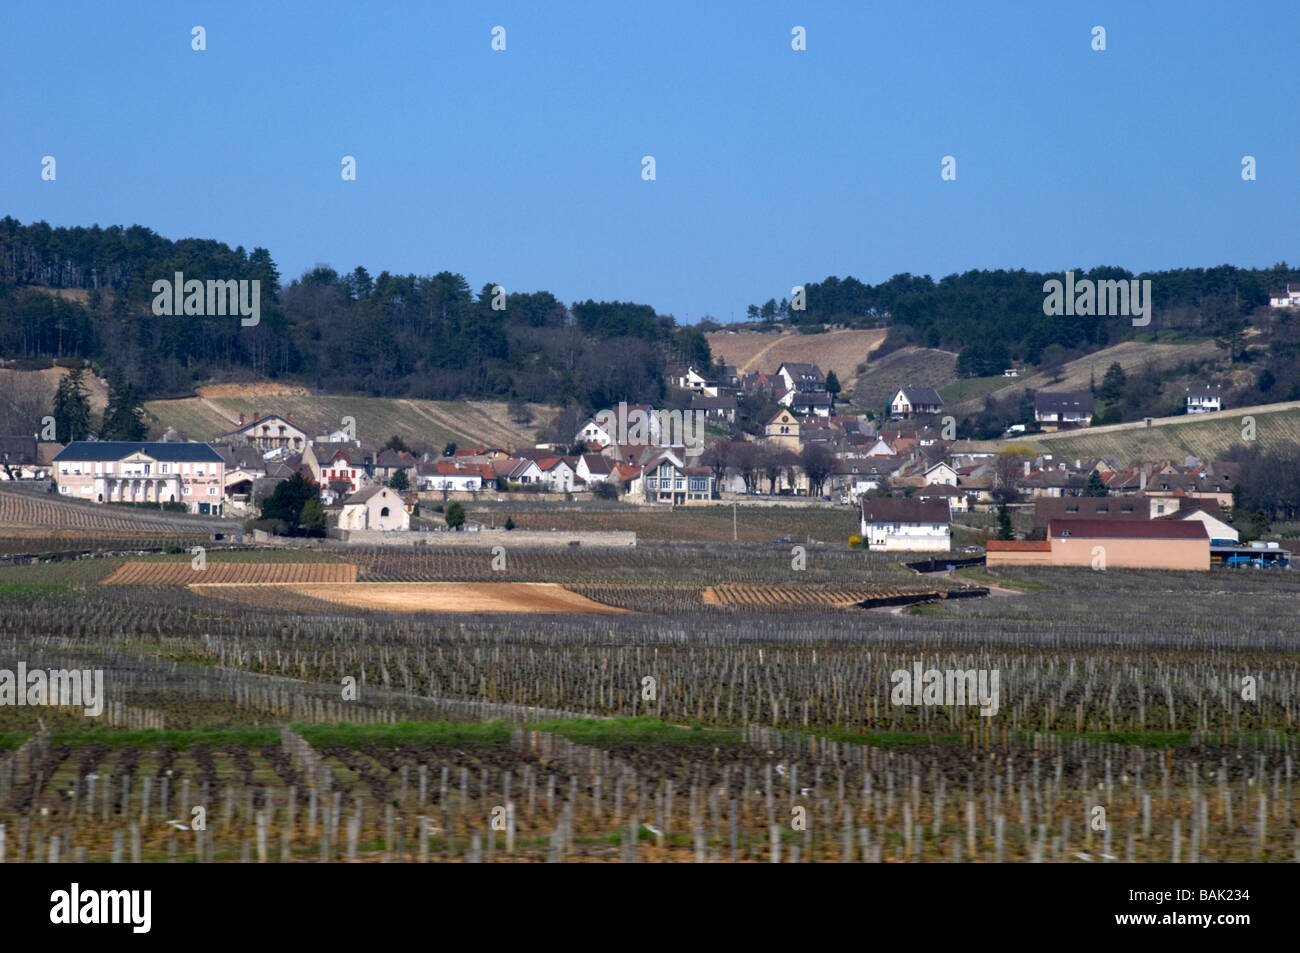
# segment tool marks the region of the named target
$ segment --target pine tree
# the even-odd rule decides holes
[[[55,422],[55,440],[65,443],[76,440],[85,440],[89,434],[90,404],[85,392],[81,368],[74,368],[60,382],[54,399],[53,414]]]
[[[1008,508],[1005,503],[999,506],[998,515],[998,531],[996,539],[1006,541],[1015,539],[1015,534],[1012,525]]]
[[[1084,490],[1082,495],[1085,497],[1103,497],[1108,496],[1108,490],[1101,478],[1098,471],[1094,469],[1090,473]]]

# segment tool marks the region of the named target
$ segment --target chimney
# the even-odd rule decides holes
[[[1023,464],[1024,476],[1029,477],[1031,470],[1031,461],[1027,460]]]
[[[1144,468],[1140,472],[1140,483],[1139,490],[1145,490],[1146,485],[1147,481],[1147,476]]]

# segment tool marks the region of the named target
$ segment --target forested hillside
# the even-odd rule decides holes
[[[362,266],[345,275],[321,266],[284,286],[267,249],[248,251],[208,240],[167,240],[142,227],[53,228],[4,218],[0,230],[0,358],[84,358],[96,362],[108,377],[134,386],[143,397],[181,396],[206,379],[235,377],[288,378],[320,391],[437,399],[490,398],[605,406],[621,399],[652,401],[661,397],[665,361],[709,362],[708,343],[696,328],[679,326],[647,305],[588,301],[568,307],[546,291],[510,294],[495,302],[491,283],[475,294],[462,276],[445,270],[432,276],[370,274]],[[173,278],[176,272],[201,280],[260,279],[261,315],[258,325],[244,328],[236,317],[157,317],[151,311],[153,281]]]

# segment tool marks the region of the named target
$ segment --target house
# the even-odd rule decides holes
[[[344,498],[338,521],[338,528],[342,530],[368,530],[405,531],[410,529],[410,516],[400,495],[389,487],[379,484],[374,484]]]
[[[1270,306],[1274,308],[1300,307],[1300,285],[1296,285],[1288,284],[1284,292],[1270,295]]]
[[[714,397],[718,396],[718,381],[707,374],[701,372],[692,366],[688,368],[686,372],[678,381],[680,387],[698,394]]]
[[[54,457],[55,477],[60,494],[101,503],[115,502],[184,503],[190,512],[205,515],[222,515],[225,484],[225,463],[220,455],[207,443],[108,441],[72,441]]]
[[[1051,565],[1092,568],[1101,558],[1105,569],[1123,568],[1209,571],[1210,565],[1210,538],[1204,524],[1195,520],[1120,520],[1067,519],[1050,521],[1047,534],[1051,555]]]
[[[823,418],[830,418],[833,407],[833,399],[830,394],[824,391],[799,391],[793,393],[789,406],[791,410],[798,414],[811,415]]]
[[[945,500],[935,498],[926,500],[899,498],[863,498],[860,504],[860,531],[863,545],[873,551],[900,551],[949,552],[951,547],[950,506]]]
[[[390,482],[398,471],[404,471],[408,484],[414,484],[419,461],[413,454],[404,451],[400,452],[389,448],[385,448],[379,452],[374,461],[373,474],[375,478],[384,482]]]
[[[903,418],[918,415],[938,414],[944,405],[936,389],[929,387],[904,387],[894,394],[889,403],[891,416]]]
[[[307,434],[291,422],[291,415],[284,417],[274,414],[264,415],[256,414],[252,421],[246,423],[244,414],[240,414],[240,428],[216,438],[217,442],[251,444],[264,452],[280,448],[287,448],[293,451],[303,451],[307,444]]]
[[[542,485],[542,472],[534,460],[521,457],[512,457],[504,460],[497,460],[492,463],[494,474],[498,477],[504,478],[508,484],[513,484],[530,487]]]
[[[576,461],[575,472],[577,477],[589,485],[608,481],[614,473],[617,465],[616,461],[605,455],[588,453],[579,456]]]
[[[416,464],[415,488],[424,491],[475,492],[482,489],[485,480],[485,472],[490,474],[486,479],[494,485],[496,474],[490,465],[453,462],[443,460]]]
[[[970,511],[972,495],[962,488],[944,484],[931,484],[917,489],[914,493],[912,498],[922,500],[938,499],[946,501],[951,513],[965,513]]]
[[[1240,542],[1239,532],[1225,520],[1218,505],[1207,501],[1188,501],[1185,505],[1166,515],[1154,517],[1154,519],[1167,520],[1195,521],[1202,524],[1213,544]]]
[[[712,501],[714,480],[712,469],[704,466],[683,466],[671,459],[664,457],[645,467],[643,486],[644,498],[647,502],[680,505],[703,505]]]
[[[787,391],[802,392],[824,392],[826,381],[824,374],[817,365],[808,363],[788,362],[782,364],[777,371],[777,376],[784,384]]]
[[[771,446],[782,447],[797,451],[799,447],[800,426],[798,418],[793,415],[790,410],[784,408],[779,411],[765,424],[764,437],[764,442]]]
[[[1079,497],[1062,498],[1040,497],[1034,501],[1034,527],[1046,529],[1050,522],[1067,519],[1085,519],[1090,520],[1119,519],[1130,520],[1151,518],[1149,507],[1140,499],[1132,497]]]
[[[575,487],[576,481],[576,473],[573,465],[564,457],[555,456],[540,459],[534,461],[540,473],[540,481],[548,491],[555,493],[571,492]]]
[[[958,482],[957,472],[950,464],[941,461],[934,464],[924,471],[924,485],[942,484],[955,487]]]
[[[1036,392],[1035,397],[1034,419],[1042,429],[1049,432],[1090,426],[1094,408],[1092,393],[1084,392]]]
[[[313,443],[309,444],[303,460],[313,478],[323,489],[334,489],[331,484],[342,484],[344,495],[355,494],[372,481],[374,456],[357,442],[338,444]]]
[[[738,405],[735,396],[724,396],[710,397],[696,394],[691,401],[691,410],[703,410],[707,418],[719,419],[732,422],[736,420]]]
[[[1223,410],[1221,384],[1213,387],[1205,386],[1187,388],[1186,403],[1186,414],[1196,414]]]

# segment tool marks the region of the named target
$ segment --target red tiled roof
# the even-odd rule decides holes
[[[1050,542],[1045,540],[1041,541],[1021,540],[1001,540],[991,539],[986,542],[986,551],[991,552],[1050,552]]]

